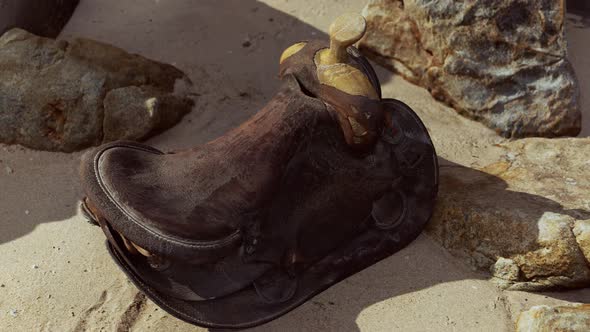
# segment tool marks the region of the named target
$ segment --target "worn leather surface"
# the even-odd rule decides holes
[[[270,303],[263,298],[252,284],[226,296],[208,300],[183,299],[179,296],[172,296],[152,281],[146,271],[141,257],[130,255],[118,241],[108,241],[107,246],[112,256],[134,284],[148,295],[152,300],[174,316],[194,324],[215,328],[245,328],[262,324],[283,315],[339,281],[385,258],[403,248],[418,236],[431,216],[438,185],[438,167],[435,155],[425,130],[416,115],[404,104],[394,100],[385,100],[386,107],[392,114],[392,120],[399,123],[398,129],[386,133],[384,141],[388,142],[394,156],[402,152],[411,152],[416,158],[412,165],[402,161],[405,175],[392,183],[391,192],[395,195],[386,195],[374,204],[373,212],[353,239],[342,244],[320,260],[311,265],[296,276],[297,286],[295,292],[288,300],[276,303]],[[381,210],[384,206],[390,208],[385,215],[392,218],[384,218]],[[399,165],[396,157],[393,162]],[[393,196],[396,201],[390,201]]]
[[[283,61],[280,65],[279,72],[280,76],[293,75],[306,93],[322,100],[340,124],[347,142],[351,147],[360,150],[366,150],[373,145],[380,132],[383,121],[383,111],[380,101],[373,100],[362,96],[356,96],[350,95],[330,86],[320,84],[317,75],[317,68],[314,60],[317,52],[328,47],[328,43],[321,41],[305,41],[306,45],[299,51]],[[350,46],[347,50],[349,57],[348,64],[364,73],[372,84],[380,100],[381,90],[377,76],[372,67],[356,48]],[[364,144],[353,144],[351,129],[347,117],[352,117],[367,130],[367,135],[363,137]]]
[[[310,41],[301,51],[287,59],[281,66],[282,85],[272,100],[250,120],[215,140],[191,149],[165,153],[139,143],[115,142],[91,150],[83,157],[81,175],[90,211],[107,236],[109,252],[133,282],[153,300],[173,315],[192,323],[208,327],[241,328],[253,326],[269,321],[291,310],[330,286],[403,248],[419,234],[431,215],[438,186],[438,168],[435,152],[425,127],[410,108],[397,100],[380,100],[373,105],[365,100],[330,90],[314,81],[315,72],[306,59],[324,45]],[[349,103],[358,105],[365,114],[373,114],[378,121],[370,125],[375,134],[373,143],[360,149],[351,147],[347,142],[338,116]],[[124,248],[122,235],[151,253],[152,257],[133,254]],[[373,82],[377,79],[365,59],[357,64]]]

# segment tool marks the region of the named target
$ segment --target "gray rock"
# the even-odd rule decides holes
[[[590,205],[588,198],[590,190],[589,168],[590,138],[560,139],[528,138],[521,140],[497,144],[514,158],[489,164],[476,170],[454,165],[442,164],[440,172],[440,190],[435,212],[426,232],[451,252],[476,269],[491,271],[493,281],[503,288],[532,291],[562,288],[581,288],[590,285]],[[567,178],[576,179],[576,186],[568,185]]]
[[[184,99],[178,98],[169,94],[164,94],[154,89],[147,87],[130,86],[111,90],[107,94],[104,100],[104,106],[105,112],[103,126],[103,141],[111,141],[119,139],[134,140],[141,140],[147,138],[148,134],[161,131],[174,125],[177,119],[181,118],[188,109],[189,111],[192,105],[189,99]]]
[[[144,139],[172,126],[191,110],[193,102],[188,96],[190,81],[181,71],[170,65],[156,62],[103,43],[85,39],[76,39],[69,41],[42,38],[19,29],[12,29],[0,37],[0,142],[11,144],[20,144],[34,149],[70,152],[117,139]]]
[[[513,260],[500,257],[491,268],[491,272],[494,277],[511,282],[518,281],[519,275],[520,270],[518,266]]]
[[[525,2],[513,0],[435,1],[413,0],[370,0],[363,13],[367,19],[367,32],[359,47],[362,51],[377,62],[399,73],[407,79],[428,89],[434,97],[452,106],[461,114],[482,122],[507,137],[545,136],[577,136],[581,127],[581,115],[579,107],[579,90],[573,70],[566,57],[566,43],[564,35],[565,11],[563,0],[534,0]]]
[[[535,306],[528,310],[520,314],[516,326],[516,332],[549,332],[558,331],[581,332],[585,332],[590,330],[590,305],[586,304],[580,305],[551,307],[545,305]]]

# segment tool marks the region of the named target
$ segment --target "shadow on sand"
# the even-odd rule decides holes
[[[356,321],[365,309],[388,299],[439,285],[467,279],[480,280],[488,280],[490,276],[486,271],[472,271],[461,261],[453,258],[427,235],[423,233],[418,239],[405,249],[367,269],[334,286],[295,311],[272,323],[259,329],[265,331],[286,330],[310,320],[320,321],[325,327],[341,331],[360,331]],[[526,235],[527,240],[536,239],[538,235],[536,223],[546,211],[581,218],[590,218],[590,212],[583,210],[567,210],[555,201],[536,195],[508,190],[507,182],[498,177],[438,158],[441,165],[441,179],[439,195],[451,194],[459,200],[468,201],[473,196],[503,198],[498,204],[498,209],[521,209],[528,212],[531,234]],[[590,302],[590,290],[573,290],[561,292],[541,292],[542,295],[559,299],[578,302]],[[471,298],[470,289],[464,289],[466,301]],[[433,219],[440,218],[440,211],[435,211]],[[456,182],[460,177],[461,183]]]

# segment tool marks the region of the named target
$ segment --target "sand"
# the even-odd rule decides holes
[[[84,222],[75,205],[81,194],[76,172],[82,152],[69,154],[34,151],[17,146],[0,146],[0,331],[195,331],[202,330],[171,317],[138,292],[112,262],[104,247],[104,237],[99,229]],[[174,64],[190,76],[200,96],[193,111],[176,127],[147,142],[161,149],[177,149],[197,145],[216,137],[250,117],[272,96],[277,87],[276,78],[278,57],[284,48],[302,38],[324,38],[331,20],[344,11],[361,11],[364,1],[300,1],[272,0],[261,2],[249,0],[219,1],[167,0],[83,0],[61,37],[82,36],[107,42],[154,59]],[[333,287],[287,315],[255,330],[260,331],[512,331],[517,314],[533,305],[590,301],[589,290],[538,294],[502,291],[487,280],[488,275],[469,269],[452,257],[425,234],[406,249]],[[385,96],[399,98],[412,106],[424,120],[430,131],[441,158],[467,166],[484,165],[500,157],[491,144],[504,140],[480,124],[460,117],[451,109],[433,100],[427,92],[378,67]],[[582,28],[567,29],[578,40],[570,41],[570,54],[582,85],[587,91],[589,82],[581,73],[590,73],[589,66]]]

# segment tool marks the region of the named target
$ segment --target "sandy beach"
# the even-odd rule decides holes
[[[276,92],[278,60],[283,49],[301,39],[327,37],[326,31],[334,18],[347,11],[361,12],[365,1],[343,0],[318,1],[268,0],[197,1],[185,0],[83,0],[60,37],[82,36],[106,42],[152,59],[173,64],[188,74],[198,95],[194,109],[177,126],[146,142],[164,150],[180,149],[201,144],[217,137],[254,114]],[[104,237],[101,231],[85,222],[77,209],[77,202],[82,196],[78,179],[78,167],[83,151],[69,154],[36,151],[17,146],[0,145],[0,326],[0,331],[196,331],[204,330],[184,323],[164,312],[138,292],[111,260],[104,246]],[[471,270],[424,234],[406,249],[333,287],[282,318],[254,330],[263,331],[512,331],[518,314],[536,304],[590,303],[590,289],[563,292],[535,293],[503,291],[487,280],[488,274]],[[482,124],[460,117],[455,111],[433,99],[428,92],[381,68],[377,68],[383,87],[384,96],[397,98],[409,104],[422,118],[429,130],[441,159],[465,166],[484,165],[499,157],[491,146],[504,140]],[[584,117],[581,136],[590,136],[590,51],[587,39],[590,27],[580,16],[569,16],[567,29],[570,57],[579,79]]]

